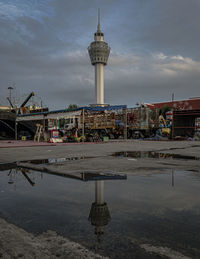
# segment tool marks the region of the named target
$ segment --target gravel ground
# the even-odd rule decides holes
[[[13,258],[22,258],[26,259],[39,258],[49,258],[53,259],[55,258],[84,259],[89,258],[94,259],[92,258],[100,259],[105,257],[95,254],[82,246],[63,237],[56,234],[57,232],[49,231],[40,235],[36,236],[21,229],[13,225],[8,223],[4,220],[0,218],[0,258],[10,259]]]

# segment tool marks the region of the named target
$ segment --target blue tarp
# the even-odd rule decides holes
[[[128,107],[125,105],[116,105],[112,106],[107,106],[103,107],[99,106],[95,107],[88,107],[88,106],[77,108],[77,110],[81,110],[84,109],[90,111],[97,111],[112,110],[116,110],[125,109]]]
[[[87,106],[81,107],[74,109],[65,109],[52,111],[44,112],[32,113],[26,114],[24,114],[16,115],[20,117],[27,116],[42,115],[46,114],[47,116],[47,114],[58,113],[69,112],[82,110],[95,111],[113,110],[117,110],[126,109],[127,107],[127,105],[115,105],[111,106],[100,107],[100,106],[95,107],[91,107]]]

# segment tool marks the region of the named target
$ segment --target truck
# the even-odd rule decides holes
[[[61,127],[64,131],[66,135],[75,135],[78,131],[78,137],[83,135],[90,141],[100,141],[106,138],[106,137],[111,138],[116,138],[123,137],[124,131],[125,110],[126,106],[110,106],[106,107],[85,107],[79,110],[79,114],[77,111],[71,112],[69,116],[65,116],[65,122],[60,124],[65,126]]]
[[[88,141],[100,141],[106,138],[112,139],[125,138],[135,138],[148,137],[155,133],[159,127],[159,110],[141,106],[134,108],[126,108],[126,106],[109,106],[107,107],[85,107],[70,113],[64,117],[60,118],[56,121],[54,119],[54,128],[58,129],[63,131],[64,135],[70,136],[74,136],[78,134],[79,137],[84,135]],[[52,124],[49,120],[49,126]]]
[[[146,106],[141,105],[140,107],[130,108],[127,109],[127,137],[130,138],[134,138],[149,137],[154,134],[155,134],[157,130],[159,127],[159,109],[152,109]]]
[[[86,111],[84,112],[84,116],[81,116],[81,124],[85,123],[84,124],[84,126],[85,134],[98,140],[102,140],[106,137],[110,138],[111,139],[123,137],[125,123],[124,125],[125,115],[125,110],[119,109],[121,110],[113,110],[93,111]]]

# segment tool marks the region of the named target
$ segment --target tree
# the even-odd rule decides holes
[[[68,107],[68,109],[74,109],[78,108],[78,105],[76,104],[70,104]]]
[[[160,112],[160,116],[161,114],[166,120],[166,112],[170,111],[172,109],[167,105],[166,105],[161,108],[159,114]]]

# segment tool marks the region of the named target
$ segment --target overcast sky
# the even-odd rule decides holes
[[[134,107],[137,102],[144,102],[148,103],[171,100],[172,93],[176,94],[174,99],[186,99],[191,97],[200,96],[199,90],[200,84],[200,0],[72,0],[0,0],[0,88],[1,92],[0,105],[7,105],[8,87],[14,85],[13,96],[19,101],[32,91],[36,93],[35,101],[40,102],[40,98],[51,109],[62,109],[73,103],[80,105],[86,105],[95,103],[94,68],[90,63],[87,47],[93,40],[93,35],[96,30],[97,22],[97,8],[101,8],[101,28],[104,33],[105,41],[111,46],[111,51],[108,64],[105,68],[105,103],[114,104],[126,104],[130,107]]]

